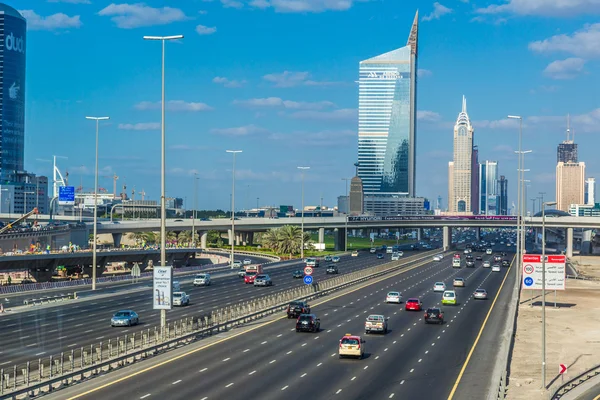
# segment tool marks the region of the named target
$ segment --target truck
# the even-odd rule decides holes
[[[190,300],[189,296],[184,292],[178,291],[173,293],[173,306],[185,306],[189,305]]]
[[[244,276],[244,282],[247,284],[253,284],[256,276],[263,273],[263,269],[261,264],[257,264],[253,265],[247,265],[246,268],[246,272]]]
[[[306,266],[307,266],[315,268],[319,267],[319,259],[315,258],[307,258],[306,261]]]
[[[365,321],[365,333],[368,334],[372,332],[378,332],[386,334],[388,329],[387,322],[389,320],[382,315],[369,315]]]

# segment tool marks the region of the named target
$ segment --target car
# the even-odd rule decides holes
[[[350,334],[346,334],[340,339],[339,344],[338,353],[340,359],[348,356],[355,357],[361,359],[363,358],[365,351],[364,340],[359,336],[354,335]]]
[[[436,292],[443,292],[446,290],[446,286],[444,282],[437,282],[434,284],[433,291]]]
[[[240,267],[239,271],[238,272],[238,277],[240,277],[244,278],[246,274],[246,272],[245,267]]]
[[[244,277],[244,283],[247,284],[253,284],[256,277],[257,277],[258,273],[255,271],[247,271]]]
[[[486,254],[488,255],[492,255],[493,252],[492,249],[488,248],[487,250],[486,248]]]
[[[297,318],[302,314],[310,314],[310,307],[306,301],[293,301],[289,303],[289,304],[286,311],[288,319],[291,318]]]
[[[464,252],[464,254],[468,254],[472,251],[469,249],[465,249]]]
[[[400,304],[401,302],[402,296],[400,292],[394,291],[392,291],[387,293],[385,301],[387,303],[395,303]]]
[[[384,259],[384,254],[380,253],[377,254],[377,259]]]
[[[320,331],[320,319],[314,314],[301,314],[298,318],[296,324],[296,332],[306,331],[316,333]]]
[[[453,281],[453,286],[456,287],[463,287],[465,286],[465,282],[464,278],[456,277]]]
[[[473,256],[471,255],[467,255],[465,259],[466,260],[473,260]]]
[[[483,268],[490,268],[491,266],[491,265],[490,261],[487,260],[483,262]]]
[[[393,254],[392,252],[391,260],[394,261],[399,261],[399,260],[401,256],[399,252],[394,252]]]
[[[341,261],[339,260],[341,260],[339,256],[333,256],[332,258],[332,262],[337,263]]]
[[[457,296],[455,291],[453,290],[447,290],[443,293],[442,298],[442,304],[445,305],[456,305],[457,303]]]
[[[300,278],[301,280],[304,276],[304,274],[302,270],[297,270],[293,272],[293,278],[296,279]]]
[[[265,274],[260,274],[255,277],[253,284],[255,286],[271,286],[274,284],[273,283],[269,275]]]
[[[324,261],[329,262],[333,261],[332,260],[332,256],[328,255],[324,257]]]
[[[467,260],[465,264],[467,268],[471,268],[475,267],[475,262],[472,260]]]
[[[492,272],[501,272],[501,269],[499,265],[493,265],[492,268]]]
[[[443,324],[444,322],[444,315],[441,309],[439,308],[428,308],[425,312],[424,317],[424,321],[426,324],[433,323]]]
[[[503,260],[502,263],[502,267],[508,267],[510,266],[510,262],[507,260]]]
[[[338,274],[339,272],[337,266],[333,265],[329,265],[326,270],[326,274]]]
[[[207,286],[211,285],[211,279],[210,274],[206,274],[202,273],[204,274],[197,274],[194,279],[193,284],[195,286]]]
[[[243,261],[243,265],[248,265],[252,264],[252,263],[251,259],[244,259]]]
[[[480,289],[476,289],[473,296],[474,299],[487,299],[487,291],[484,289],[478,288]]]
[[[184,292],[173,292],[173,306],[187,306],[190,304],[190,300],[189,295],[188,295]]]
[[[433,256],[432,260],[435,262],[437,262],[442,261],[442,257],[440,255],[437,255]]]
[[[386,334],[388,330],[388,318],[386,318],[382,315],[369,315],[365,321],[365,333],[368,334],[372,332],[378,332]]]
[[[115,313],[111,319],[111,327],[124,326],[130,326],[139,324],[139,318],[138,314],[134,311],[130,310],[122,310]]]
[[[318,268],[320,265],[319,259],[317,258],[307,258],[305,261],[307,266],[315,268]]]
[[[370,248],[370,252],[371,254],[375,254],[377,250],[377,249],[373,247],[374,248]]]
[[[357,251],[353,251],[351,254],[352,257],[357,257],[359,254],[359,252]]]
[[[482,260],[482,256],[481,255],[477,255],[475,258],[476,261],[480,261]]]
[[[496,255],[495,257],[494,255],[494,261],[497,262],[501,262],[502,258],[500,255]]]
[[[234,268],[238,268],[242,267],[242,262],[238,261],[234,261],[232,264],[231,268],[234,269]]]
[[[410,298],[406,301],[405,306],[405,310],[408,311],[421,311],[422,309],[422,304],[419,298]]]
[[[400,250],[397,250],[393,252],[395,253],[400,257],[401,257],[405,254],[402,253],[404,252]]]

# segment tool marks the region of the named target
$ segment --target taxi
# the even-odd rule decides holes
[[[442,298],[442,305],[456,305],[457,303],[457,296],[455,291],[453,290],[447,290],[443,293]]]
[[[364,341],[360,336],[349,334],[347,334],[339,340],[339,359],[346,357],[346,356],[355,357],[362,359],[364,355]]]

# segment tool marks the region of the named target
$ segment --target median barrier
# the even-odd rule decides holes
[[[33,306],[46,304],[54,302],[55,303],[59,301],[63,301],[77,298],[75,291],[74,293],[69,293],[50,296],[43,296],[43,297],[27,299],[23,300],[23,305],[29,306]]]
[[[312,285],[297,287],[218,309],[210,313],[185,318],[167,324],[163,330],[157,326],[133,333],[75,349],[55,355],[0,369],[0,395],[4,399],[14,399],[35,397],[84,380],[164,352],[212,335],[238,327],[252,321],[284,310],[292,300],[313,300],[362,282],[389,274],[425,261],[438,252],[434,250],[399,261],[391,262],[327,279]]]

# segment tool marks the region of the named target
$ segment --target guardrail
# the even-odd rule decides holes
[[[560,399],[568,393],[590,379],[599,375],[600,375],[600,365],[598,365],[584,372],[578,376],[564,384],[559,387],[549,399],[554,400]]]
[[[45,296],[38,298],[26,299],[23,301],[23,305],[33,306],[37,305],[41,305],[51,303],[55,303],[59,301],[63,301],[77,298],[76,292],[71,293],[62,294],[51,296]]]
[[[168,324],[163,331],[157,326],[141,331],[65,352],[49,357],[14,365],[10,368],[0,368],[0,395],[4,399],[17,399],[21,396],[32,397],[53,391],[64,385],[69,385],[169,350],[207,336],[245,324],[250,321],[281,311],[293,300],[311,300],[358,283],[405,268],[416,262],[421,262],[439,251],[434,250],[399,262],[392,262],[331,278],[309,286],[298,287],[216,310],[211,313],[182,319]]]

